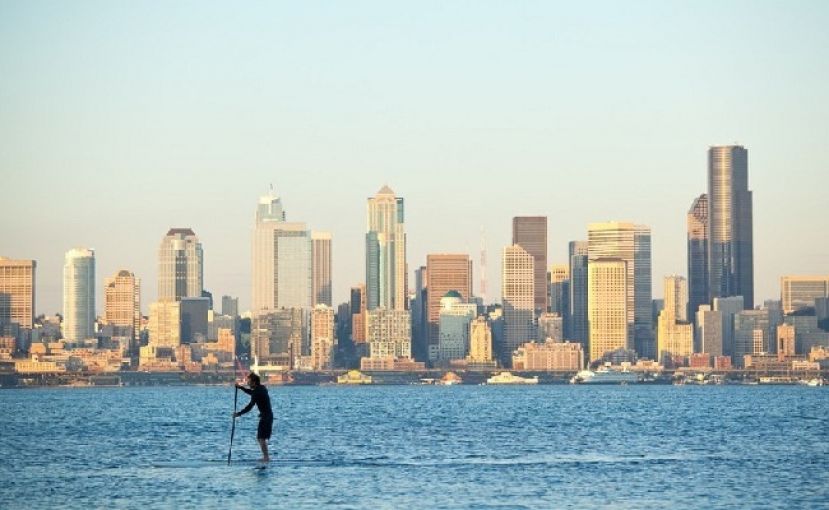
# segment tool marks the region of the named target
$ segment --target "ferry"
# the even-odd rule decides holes
[[[595,371],[587,370],[583,370],[577,373],[571,380],[571,384],[619,384],[617,385],[631,384],[639,382],[639,376],[635,373],[627,371],[617,370],[612,370],[605,368]]]
[[[812,387],[824,386],[825,383],[823,378],[817,377],[818,378],[806,379],[799,380],[799,384]]]
[[[462,384],[462,380],[460,376],[453,372],[448,372],[435,384],[447,386]]]
[[[510,372],[501,372],[487,379],[486,384],[489,385],[509,385],[532,384],[539,384],[538,376],[534,376],[530,378],[526,378],[514,375]]]

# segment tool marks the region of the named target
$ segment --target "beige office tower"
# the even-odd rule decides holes
[[[14,323],[25,329],[32,329],[35,312],[35,286],[36,264],[35,260],[17,260],[0,257],[0,325]]]
[[[520,345],[536,338],[537,332],[534,324],[535,296],[534,273],[534,257],[518,244],[504,247],[502,259],[502,300],[504,323],[504,341],[503,350],[500,354],[502,361],[509,363],[513,353]]]
[[[805,308],[815,307],[815,300],[818,298],[829,297],[829,275],[823,275],[821,276],[783,276],[780,281],[781,295],[781,300],[784,314],[789,314]]]
[[[693,325],[687,322],[688,294],[687,280],[683,277],[674,275],[665,277],[664,282],[664,307],[658,318],[657,342],[658,360],[663,361],[666,357],[672,360],[676,357],[688,357],[694,352],[693,343]]]
[[[482,316],[475,319],[470,322],[470,349],[468,361],[473,362],[491,362],[493,359],[492,344],[492,333],[490,324],[485,317]]]
[[[547,216],[523,216],[513,218],[512,233],[512,244],[520,246],[534,258],[534,307],[536,316],[548,310],[548,288],[546,271],[547,267]]]
[[[336,347],[335,330],[334,309],[323,304],[319,304],[311,311],[311,345],[312,367],[315,370],[330,370],[333,366],[335,345]]]
[[[449,291],[454,291],[460,294],[462,302],[469,302],[472,296],[472,262],[468,254],[428,254],[427,258],[426,275],[426,290],[428,345],[428,356],[430,361],[438,360],[439,353],[439,319],[441,307],[441,300]]]
[[[114,276],[105,279],[105,315],[106,323],[119,328],[119,336],[128,329],[133,340],[139,337],[141,320],[140,301],[140,280],[135,277],[133,273],[126,270],[120,270]]]
[[[383,186],[374,197],[370,197],[367,202],[366,265],[366,287],[367,309],[384,308],[388,310],[405,310],[407,293],[406,284],[406,239],[404,219],[404,199],[399,197],[387,186]]]
[[[322,304],[332,308],[332,236],[330,232],[320,232],[312,231],[311,235],[312,247],[312,296],[314,305]]]
[[[95,257],[94,250],[83,248],[75,248],[65,253],[65,262],[63,270],[63,309],[64,313],[63,324],[63,336],[67,341],[75,342],[95,337],[95,322],[96,318],[95,301]]]
[[[588,253],[589,263],[599,258],[614,258],[624,260],[627,265],[627,286],[626,309],[628,328],[628,338],[640,357],[654,358],[656,354],[656,346],[653,338],[651,272],[651,236],[649,227],[625,222],[591,223],[588,228]]]
[[[628,294],[628,265],[624,260],[616,258],[597,258],[589,262],[588,269],[588,317],[589,339],[589,358],[591,362],[602,358],[605,353],[622,348],[628,349],[632,347],[629,337],[627,300]]]
[[[148,340],[149,345],[153,347],[162,347],[177,348],[181,343],[181,301],[168,300],[155,302],[150,305],[150,312],[148,326],[149,339]]]
[[[389,310],[382,308],[367,311],[367,338],[369,345],[369,354],[371,358],[411,358],[411,319],[408,310]]]
[[[781,360],[788,356],[794,356],[796,353],[796,337],[795,335],[796,331],[794,326],[789,324],[782,324],[777,327],[777,352],[778,356]]]
[[[189,297],[196,298],[202,297],[203,285],[203,253],[202,246],[193,230],[189,228],[171,228],[163,238],[159,247],[158,300],[163,301],[169,300],[176,301]]]

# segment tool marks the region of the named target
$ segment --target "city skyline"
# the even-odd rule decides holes
[[[496,5],[473,10],[447,5],[435,19],[377,4],[369,9],[333,7],[337,15],[320,21],[311,6],[281,7],[275,24],[275,6],[240,11],[228,21],[218,5],[204,6],[205,16],[194,17],[182,6],[166,9],[173,31],[155,24],[156,8],[97,4],[97,16],[82,16],[84,23],[71,23],[66,6],[32,3],[4,3],[0,20],[8,44],[0,45],[0,61],[8,72],[0,87],[6,108],[0,118],[0,165],[3,175],[0,253],[9,258],[37,260],[37,313],[61,311],[63,252],[77,245],[96,248],[97,282],[123,268],[142,280],[142,312],[157,297],[156,251],[159,236],[171,227],[192,227],[205,248],[204,287],[215,294],[239,296],[241,310],[250,309],[250,205],[273,182],[293,217],[331,232],[337,245],[333,262],[334,302],[344,302],[364,262],[365,198],[386,183],[406,199],[409,275],[433,253],[478,253],[481,226],[487,230],[489,298],[501,295],[498,254],[510,241],[510,223],[516,215],[548,216],[548,264],[567,263],[567,242],[586,238],[587,223],[613,220],[642,222],[653,229],[653,282],[667,274],[686,274],[686,209],[706,188],[707,146],[740,142],[751,152],[749,189],[753,192],[755,303],[777,296],[781,274],[825,274],[829,240],[817,233],[828,156],[820,125],[829,112],[825,89],[829,76],[821,49],[829,46],[825,4],[703,4],[678,16],[662,5],[602,5],[607,15],[598,18],[585,6],[528,5],[524,14]],[[228,28],[225,23],[249,27],[220,49],[211,36]],[[32,200],[45,189],[55,190],[44,203]],[[103,303],[103,287],[95,288],[97,304]],[[130,235],[112,235],[122,225]],[[726,20],[743,19],[737,29]]]

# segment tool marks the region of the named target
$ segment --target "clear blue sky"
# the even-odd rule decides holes
[[[780,274],[829,272],[829,237],[826,233],[829,155],[829,1],[465,2],[54,2],[6,0],[0,8],[0,255],[38,261],[38,313],[60,311],[63,252],[79,244],[97,249],[99,312],[104,278],[120,268],[132,269],[143,281],[143,308],[156,297],[156,253],[160,239],[170,226],[191,226],[204,242],[206,287],[216,295],[239,295],[244,308],[250,301],[250,234],[257,197],[273,183],[283,197],[289,219],[334,233],[334,291],[338,303],[364,275],[365,199],[386,183],[407,200],[410,270],[422,264],[429,252],[471,252],[477,261],[481,225],[488,234],[490,297],[499,295],[500,250],[509,242],[512,215],[548,214],[551,262],[565,262],[567,241],[586,237],[586,223],[614,219],[645,223],[653,228],[654,294],[661,297],[661,276],[686,272],[685,216],[693,198],[705,190],[707,145],[740,142],[749,149],[750,186],[754,191],[756,299],[776,297]]]

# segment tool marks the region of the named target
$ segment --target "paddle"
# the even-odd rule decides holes
[[[235,431],[236,410],[237,406],[238,392],[238,388],[236,385],[236,366],[234,362],[234,401],[233,406],[232,425],[230,438],[230,442],[227,460],[227,464],[230,465],[231,463],[232,448]]]

